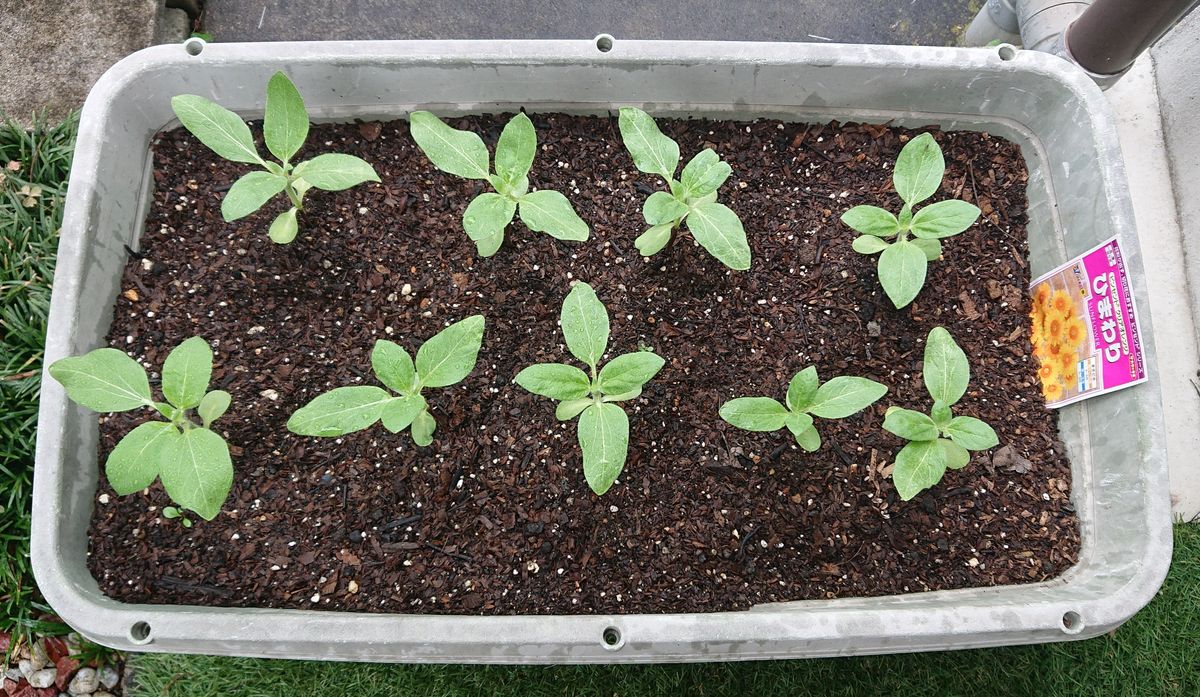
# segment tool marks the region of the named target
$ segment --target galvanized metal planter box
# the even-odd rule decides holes
[[[184,92],[204,95],[251,118],[262,116],[263,87],[273,70],[285,69],[299,86],[316,119],[399,118],[419,107],[443,113],[515,110],[603,113],[620,104],[638,105],[657,115],[687,114],[739,119],[770,117],[797,121],[856,120],[989,131],[1019,143],[1029,164],[1030,260],[1034,276],[1116,234],[1127,252],[1146,343],[1153,342],[1138,244],[1112,117],[1099,89],[1067,63],[1040,53],[1000,50],[763,43],[623,42],[599,41],[373,42],[212,45],[193,55],[181,46],[156,47],[134,54],[111,69],[94,88],[84,108],[62,233],[46,351],[46,363],[100,346],[110,321],[128,245],[136,249],[152,184],[148,143],[155,132],[174,123],[168,97]],[[742,612],[661,615],[472,617],[122,604],[103,596],[86,568],[87,530],[98,481],[96,415],[70,403],[56,381],[44,380],[38,436],[34,504],[33,562],[39,585],[52,606],[81,633],[106,645],[137,650],[376,661],[553,663],[691,661],[797,657],[914,651],[1050,641],[1099,635],[1121,624],[1153,597],[1170,564],[1171,538],[1161,406],[1154,366],[1148,384],[1064,408],[1061,425],[1073,467],[1072,498],[1082,525],[1081,561],[1060,578],[1045,583],[871,598],[767,604]]]

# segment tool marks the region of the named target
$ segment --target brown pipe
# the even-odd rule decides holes
[[[1066,49],[1079,65],[1093,74],[1104,75],[1117,75],[1128,69],[1141,53],[1156,42],[1160,37],[1197,4],[1198,0],[1096,0],[1065,32]]]

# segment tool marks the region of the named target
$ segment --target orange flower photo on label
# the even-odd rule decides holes
[[[1065,329],[1064,338],[1066,344],[1073,349],[1077,349],[1084,346],[1088,339],[1088,331],[1086,326],[1082,320],[1076,317],[1067,322]]]
[[[1074,315],[1074,303],[1071,297],[1066,291],[1059,290],[1054,292],[1050,304],[1052,311],[1060,317],[1068,318]]]

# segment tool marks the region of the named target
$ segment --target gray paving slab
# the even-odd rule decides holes
[[[550,39],[589,38],[601,33],[632,39],[752,40],[775,41],[832,41],[864,43],[952,45],[982,4],[980,0],[756,0],[605,0],[390,0],[207,0],[204,27],[219,41],[251,41],[468,38],[475,39],[532,38]]]
[[[162,37],[165,19],[160,0],[0,0],[0,112],[26,123],[34,112],[45,111],[50,118],[57,119],[81,105],[95,80],[110,66],[128,54],[155,43],[157,37],[177,40],[183,37]]]

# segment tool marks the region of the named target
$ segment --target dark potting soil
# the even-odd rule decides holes
[[[873,258],[856,254],[839,214],[857,203],[899,209],[889,169],[910,130],[870,125],[661,121],[687,158],[710,145],[734,166],[719,198],[742,216],[754,256],[750,272],[732,273],[684,237],[648,262],[637,255],[632,241],[644,229],[640,205],[662,180],[637,172],[619,138],[615,119],[534,114],[539,143],[531,184],[564,192],[593,230],[587,243],[563,243],[514,223],[498,255],[481,260],[461,227],[462,210],[483,185],[435,171],[408,135],[406,122],[314,126],[304,156],[338,150],[373,162],[384,183],[310,195],[295,244],[275,246],[264,233],[283,201],[234,224],[221,221],[220,199],[245,166],[222,161],[182,130],[162,134],[154,144],[156,190],[139,254],[128,263],[109,340],[157,370],[173,345],[200,334],[217,348],[213,384],[234,394],[233,407],[217,428],[233,447],[234,489],[217,519],[187,528],[160,515],[168,500],[160,486],[120,499],[102,481],[91,527],[91,568],[107,595],[132,602],[462,614],[667,612],[743,609],[761,602],[872,595],[1043,581],[1073,565],[1079,550],[1079,527],[1069,499],[1070,476],[1053,413],[1044,408],[1027,337],[1026,167],[1015,144],[977,133],[934,133],[946,153],[947,173],[939,195],[977,202],[985,215],[970,231],[950,239],[915,304],[897,312],[880,290]],[[576,278],[591,283],[613,317],[610,356],[648,346],[667,359],[667,366],[632,403],[629,459],[620,482],[601,498],[586,487],[573,423],[556,422],[553,404],[512,384],[515,373],[534,362],[569,361],[557,323],[562,300]],[[488,320],[478,368],[461,385],[426,392],[439,425],[431,448],[378,427],[337,439],[295,437],[283,425],[293,411],[335,385],[374,384],[368,356],[376,339],[388,337],[411,350],[448,323],[479,312]],[[993,423],[1005,449],[983,454],[910,502],[900,501],[888,476],[901,441],[880,429],[887,405],[930,409],[921,374],[924,336],[939,324],[948,328],[971,359],[972,384],[956,411]],[[850,419],[817,422],[825,443],[816,454],[799,451],[787,430],[765,434],[738,431],[718,418],[719,404],[738,395],[783,396],[790,376],[813,363],[825,380],[841,373],[871,377],[891,387],[884,400]],[[101,457],[147,413],[103,417]],[[452,120],[494,143],[507,116]]]

